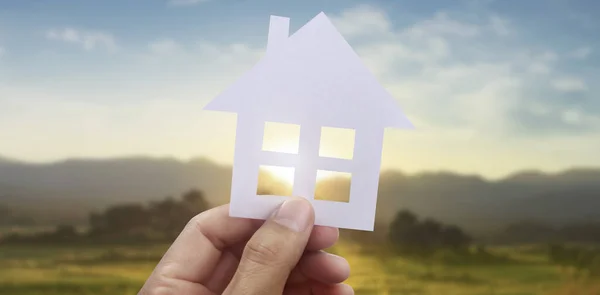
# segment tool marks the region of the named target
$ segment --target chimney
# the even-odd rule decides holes
[[[286,17],[274,16],[273,14],[270,18],[270,23],[268,37],[267,48],[267,52],[271,52],[275,50],[281,46],[289,36],[289,27],[290,19]]]

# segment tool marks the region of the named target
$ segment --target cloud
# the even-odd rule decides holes
[[[501,36],[505,36],[510,34],[511,33],[509,21],[507,19],[496,16],[492,16],[490,19],[490,24],[492,28],[495,33]]]
[[[584,112],[577,108],[570,108],[565,110],[561,113],[561,117],[565,123],[572,125],[576,127],[581,127],[585,128],[587,126],[600,124],[600,117],[587,114],[588,113]]]
[[[115,71],[101,79],[78,79],[72,76],[60,76],[51,85],[29,81],[4,85],[0,79],[0,146],[4,152],[12,156],[39,161],[53,160],[68,157],[107,157],[140,154],[156,156],[192,157],[200,155],[209,155],[225,162],[233,156],[235,116],[201,112],[203,106],[256,62],[264,50],[263,46],[255,47],[245,44],[221,44],[205,41],[186,46],[178,44],[181,54],[172,55],[156,54],[128,58],[123,66],[127,71]],[[174,43],[157,41],[153,46],[161,51],[173,47],[164,45]],[[41,145],[47,146],[42,150],[33,148]],[[46,138],[39,134],[50,134]]]
[[[152,53],[157,54],[171,54],[176,52],[180,50],[181,49],[181,45],[175,41],[171,39],[161,39],[163,40],[158,40],[149,44],[149,48]]]
[[[368,5],[360,5],[353,8],[345,10],[339,15],[330,18],[336,27],[345,37],[352,38],[364,37],[365,36],[389,33],[391,25],[388,19],[380,10]]]
[[[208,2],[211,0],[169,0],[167,3],[172,6],[189,6],[196,5],[202,3]]]
[[[586,59],[592,52],[592,48],[590,47],[582,47],[578,48],[569,53],[568,56],[574,59],[581,60]]]
[[[549,50],[547,50],[541,54],[538,58],[539,60],[547,62],[553,62],[558,60],[559,58],[557,54],[553,51]]]
[[[555,80],[552,82],[552,86],[557,90],[565,92],[579,92],[587,90],[587,86],[585,82],[582,80],[577,78],[571,77],[562,77],[564,78],[559,78]]]
[[[567,110],[562,113],[562,119],[567,123],[577,125],[581,123],[582,119],[582,115],[579,111],[575,110]]]
[[[433,18],[420,21],[415,24],[406,31],[415,36],[440,35],[451,35],[463,37],[472,37],[481,33],[481,27],[477,25],[452,19],[446,12],[437,12]]]
[[[421,20],[406,27],[394,28],[389,18],[383,10],[367,6],[361,6],[332,17],[335,24],[346,37],[354,39],[360,36],[369,36],[370,42],[364,43],[356,42],[355,49],[371,69],[398,99],[410,118],[428,126],[435,126],[451,129],[473,126],[480,128],[500,128],[504,114],[512,108],[516,89],[520,83],[512,77],[510,65],[501,62],[493,63],[488,61],[454,62],[462,59],[461,55],[471,55],[468,43],[477,41],[489,24],[480,24],[462,21],[454,18],[444,12],[438,12],[430,18]],[[364,21],[374,28],[371,33],[359,29]]]
[[[547,75],[551,73],[559,60],[559,56],[555,52],[551,50],[542,50],[542,52],[527,52],[523,53],[521,58],[515,58],[514,63],[522,62],[528,72],[538,75]]]
[[[566,95],[588,89],[583,80],[562,78],[561,59],[554,49],[513,39],[505,40],[505,36],[515,34],[518,28],[511,25],[511,20],[494,15],[470,17],[463,12],[459,15],[441,11],[407,26],[395,26],[384,10],[371,6],[362,5],[332,16],[332,20],[379,79],[397,99],[409,118],[427,128],[440,128],[444,130],[461,130],[512,137],[519,133],[531,134],[542,128],[559,132],[572,122],[563,120],[562,112],[573,102],[554,94],[558,90]],[[590,106],[581,112],[582,117],[589,116],[595,108]],[[541,117],[547,118],[548,125],[542,126],[537,123]],[[582,120],[581,124],[597,124],[595,120]],[[585,104],[588,100],[580,100]]]
[[[538,74],[548,74],[552,71],[551,70],[550,66],[546,63],[538,61],[536,61],[529,64],[528,69],[531,73]]]
[[[73,28],[65,28],[61,29],[51,29],[46,32],[45,37],[50,40],[56,40],[79,45],[83,48],[88,51],[96,50],[101,48],[110,52],[113,52],[117,50],[117,45],[114,36],[109,33],[98,31],[86,31]]]
[[[506,38],[506,31],[511,35],[518,35],[520,28],[510,18],[495,22],[492,15],[469,16],[465,10],[459,16],[449,12],[440,12],[401,27],[382,10],[372,6],[361,5],[330,16],[338,28],[415,124],[418,130],[410,133],[386,131],[386,149],[403,151],[383,160],[386,167],[399,168],[410,172],[425,169],[442,169],[498,175],[522,167],[554,168],[588,162],[596,157],[600,142],[580,133],[600,124],[596,108],[590,105],[593,86],[587,91],[574,91],[588,77],[572,69],[567,73],[560,66],[573,61],[530,39]],[[166,38],[147,43],[142,53],[119,61],[118,68],[99,79],[79,79],[57,71],[56,83],[49,85],[33,80],[10,88],[0,85],[0,139],[3,151],[11,155],[42,159],[54,159],[69,156],[119,156],[124,154],[169,155],[180,157],[207,155],[226,162],[233,157],[233,145],[235,129],[235,116],[200,112],[202,106],[252,66],[264,52],[264,44],[223,43],[207,40],[191,43]],[[81,45],[83,31],[67,34],[62,30],[55,33],[57,39]],[[561,85],[570,91],[558,91],[553,84]],[[101,43],[93,48],[106,48]],[[47,133],[52,137],[39,137]]]

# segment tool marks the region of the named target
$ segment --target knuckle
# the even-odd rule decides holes
[[[199,214],[190,219],[190,220],[186,226],[186,230],[193,231],[198,233],[203,236],[210,241],[213,245],[219,249],[225,247],[225,243],[215,236],[208,230],[206,229],[206,225],[211,223],[210,217],[206,210],[205,212]]]
[[[169,277],[162,274],[157,274],[159,275],[153,277],[140,291],[137,295],[172,295],[177,294],[176,288],[173,284],[173,280],[169,279]]]
[[[178,268],[178,265],[174,262],[170,260],[165,260],[161,262],[161,267],[156,270],[157,274],[157,278],[160,283],[161,281],[161,284],[165,284],[165,282],[170,280],[171,279],[175,278],[176,269]]]
[[[150,290],[145,291],[144,293],[140,293],[139,295],[173,295],[177,294],[173,288],[169,286],[157,286],[155,287],[154,287]]]
[[[169,260],[164,260],[160,262],[159,261],[159,265],[154,271],[138,295],[170,295],[179,294],[177,286],[176,269],[180,267],[176,262]]]
[[[282,244],[274,241],[268,242],[264,240],[254,240],[252,239],[246,244],[243,256],[248,261],[260,266],[273,266],[273,264],[279,264],[279,257],[282,250]]]
[[[185,227],[192,230],[199,230],[201,231],[206,219],[206,214],[202,213],[198,214],[190,219]]]

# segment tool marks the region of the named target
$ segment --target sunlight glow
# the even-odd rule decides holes
[[[293,186],[294,180],[294,174],[295,170],[294,168],[277,166],[261,166],[261,168],[265,170],[265,172],[269,173],[270,174],[289,185]]]
[[[346,159],[353,159],[355,135],[355,130],[350,129],[327,127],[321,127],[321,133],[319,155],[323,157],[328,157]]]
[[[268,151],[298,154],[300,127],[299,125],[289,124],[270,122],[266,122],[264,127],[263,146],[263,150]]]
[[[315,189],[315,200],[323,200],[341,202],[349,202],[350,198],[351,180],[351,173],[322,170],[317,170],[317,183]]]
[[[299,146],[300,125],[271,122],[265,122],[262,149],[266,151],[297,154]],[[354,130],[328,127],[322,127],[319,150],[319,156],[346,159],[352,159],[354,146]],[[290,167],[268,166],[261,166],[267,173],[293,187],[295,169]],[[338,172],[318,170],[316,180],[318,182],[333,177],[341,175]]]
[[[284,182],[289,185],[293,186],[294,182],[295,169],[290,167],[272,166],[261,166],[261,169],[268,173],[279,180]],[[316,180],[318,182],[326,180],[335,177],[350,177],[350,173],[345,173],[333,171],[322,170],[318,170]]]
[[[316,178],[317,182],[323,181],[333,177],[340,176],[339,172],[323,170],[318,170],[317,172],[317,176]]]

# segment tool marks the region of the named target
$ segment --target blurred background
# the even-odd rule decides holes
[[[597,82],[600,76],[600,3],[592,0],[502,1],[498,0],[418,1],[388,0],[316,0],[294,1],[256,0],[54,0],[6,0],[0,2],[0,294],[136,294],[172,240],[193,215],[229,201],[236,114],[201,112],[201,107],[260,59],[265,51],[270,14],[290,17],[292,33],[323,10],[417,127],[414,131],[386,130],[375,232],[342,231],[340,242],[330,250],[349,259],[353,271],[348,282],[360,294],[477,294],[530,295],[600,294],[600,87]],[[317,196],[336,201],[347,201],[349,178],[332,174],[320,175]],[[277,193],[290,187],[290,173],[267,167],[260,176],[259,193]],[[345,135],[332,133],[322,148],[330,154],[344,156],[351,145]],[[290,144],[289,133],[275,128],[264,143],[285,150]]]

